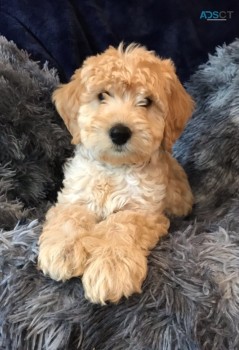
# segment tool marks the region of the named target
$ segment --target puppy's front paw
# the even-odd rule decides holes
[[[64,281],[68,279],[82,275],[84,271],[87,258],[87,254],[83,246],[79,237],[76,239],[72,238],[67,238],[63,239],[62,237],[57,240],[56,238],[43,240],[40,244],[39,250],[38,265],[45,275],[49,275],[53,279],[59,281],[61,280]]]
[[[98,251],[97,256],[93,255],[88,262],[82,279],[85,291],[86,298],[95,303],[105,304],[106,301],[117,303],[123,296],[128,297],[134,293],[140,293],[142,283],[146,276],[147,270],[147,261],[145,255],[140,251],[124,251],[121,249],[107,250],[103,248],[102,251]]]

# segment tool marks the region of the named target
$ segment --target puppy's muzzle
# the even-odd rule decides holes
[[[130,138],[132,134],[132,131],[126,126],[122,124],[115,124],[109,131],[109,135],[113,143],[120,146],[125,144]]]

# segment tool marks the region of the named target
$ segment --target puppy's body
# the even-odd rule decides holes
[[[64,189],[59,193],[58,200],[59,203],[73,203],[75,202],[83,204],[91,211],[95,213],[101,221],[111,214],[120,210],[126,209],[140,209],[153,212],[162,212],[168,183],[166,155],[162,152],[157,151],[152,157],[150,161],[142,164],[124,165],[113,165],[101,162],[93,157],[90,151],[79,145],[76,150],[74,158],[70,160],[65,169]]]
[[[103,220],[111,214],[123,209],[142,210],[156,214],[166,211],[170,214],[182,216],[187,214],[191,205],[192,197],[185,175],[185,181],[178,182],[174,189],[174,202],[178,194],[180,199],[184,198],[183,203],[172,206],[172,202],[167,209],[167,204],[171,191],[171,185],[169,173],[174,176],[174,182],[178,176],[181,180],[184,174],[183,170],[171,155],[163,151],[156,151],[149,161],[141,164],[115,166],[98,161],[90,152],[80,145],[77,145],[74,158],[70,159],[65,167],[65,178],[62,191],[58,195],[58,203],[64,204],[71,203],[79,203],[85,206],[97,216],[99,221]]]
[[[108,300],[116,302],[123,296],[127,296],[140,291],[147,272],[147,256],[159,239],[167,233],[169,221],[165,214],[186,215],[190,212],[193,199],[186,176],[182,168],[171,155],[172,145],[180,134],[192,111],[193,102],[176,77],[173,64],[170,60],[162,60],[143,48],[133,45],[124,50],[121,45],[118,49],[111,48],[101,55],[87,59],[82,68],[75,73],[71,82],[57,89],[53,97],[57,108],[73,137],[73,141],[76,145],[75,156],[66,164],[64,186],[58,197],[56,205],[49,210],[40,240],[39,265],[43,272],[50,275],[53,279],[62,280],[81,275],[87,297],[94,302],[104,303]]]

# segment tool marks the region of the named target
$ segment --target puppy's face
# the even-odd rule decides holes
[[[146,162],[155,151],[161,147],[170,152],[174,142],[182,131],[187,120],[191,115],[193,107],[193,102],[180,83],[176,76],[174,66],[170,60],[162,60],[158,58],[151,52],[142,47],[131,45],[125,49],[121,46],[117,49],[111,47],[102,54],[88,58],[80,69],[76,71],[70,83],[63,85],[54,92],[53,99],[59,112],[72,135],[74,144],[82,143],[99,160],[113,164],[127,164]]]

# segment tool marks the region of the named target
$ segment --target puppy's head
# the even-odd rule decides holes
[[[76,144],[81,143],[98,159],[113,164],[127,164],[143,162],[149,160],[152,154],[161,147],[170,153],[173,144],[181,133],[193,109],[193,102],[177,78],[172,60],[164,60],[157,57],[151,52],[142,47],[133,44],[124,49],[122,44],[118,49],[111,47],[102,54],[86,59],[81,69],[77,70],[69,83],[59,87],[53,94],[53,100],[59,113],[64,120],[68,129],[72,135],[72,143]]]

